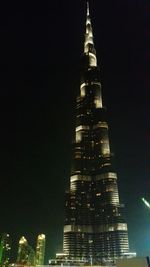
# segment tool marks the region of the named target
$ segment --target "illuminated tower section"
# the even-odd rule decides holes
[[[46,235],[42,234],[40,235],[39,235],[37,239],[36,254],[36,265],[44,265],[45,248],[45,236]]]
[[[127,225],[123,217],[123,205],[120,205],[117,182],[117,174],[112,163],[112,155],[110,149],[108,130],[108,126],[106,114],[106,109],[103,107],[101,91],[100,72],[97,62],[96,52],[94,44],[92,26],[89,11],[89,4],[87,4],[86,33],[85,35],[84,50],[81,60],[81,73],[80,90],[76,104],[76,124],[74,134],[74,138],[72,146],[72,164],[70,182],[70,190],[66,192],[65,211],[64,234],[63,248],[65,253],[69,254],[69,259],[74,261],[83,260],[91,264],[106,264],[108,261],[114,263],[116,258],[122,257],[128,250],[128,240]]]
[[[23,236],[22,236],[19,241],[18,251],[17,258],[17,262],[18,266],[21,265],[25,265],[34,266],[35,264],[35,253],[33,249],[29,246],[27,241],[25,237]]]

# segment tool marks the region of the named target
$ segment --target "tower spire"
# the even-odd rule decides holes
[[[90,14],[89,1],[87,1],[87,8],[86,25],[85,41],[84,44],[84,53],[89,56],[89,65],[92,66],[97,66],[96,51],[94,45],[93,33],[91,21]]]
[[[89,10],[89,2],[87,0],[87,16],[89,16],[90,15]]]
[[[70,179],[70,188],[66,193],[64,231],[63,246],[63,250],[68,259],[75,266],[77,262],[80,264],[104,266],[104,262],[108,266],[115,264],[116,258],[121,258],[128,253],[128,242],[127,225],[122,215],[123,208],[119,201],[117,181],[117,174],[114,169],[110,147],[106,110],[103,106],[101,92],[100,69],[97,65],[96,53],[94,45],[92,28],[89,9],[89,1],[86,0],[85,5],[87,4],[86,17],[86,31],[85,36],[84,51],[81,58],[80,87],[77,98],[75,111],[76,117],[74,125],[74,132],[72,146],[72,155]]]

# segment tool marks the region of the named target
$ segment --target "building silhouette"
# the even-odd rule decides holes
[[[39,234],[37,239],[36,254],[36,265],[44,265],[45,248],[45,236],[44,234],[40,234],[40,236]]]
[[[121,258],[129,251],[127,225],[123,217],[124,206],[120,204],[118,191],[117,178],[117,174],[112,162],[113,156],[110,149],[106,109],[103,105],[101,90],[100,71],[97,62],[96,52],[94,44],[92,27],[89,10],[89,4],[87,4],[86,31],[85,35],[84,50],[81,60],[81,68],[80,91],[77,97],[76,104],[76,118],[74,135],[72,147],[72,161],[70,181],[70,188],[66,193],[64,230],[63,247],[64,253],[68,254],[68,260],[79,261],[84,261],[89,264],[101,264],[114,263],[117,258]]]

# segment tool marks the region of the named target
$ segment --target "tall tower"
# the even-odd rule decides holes
[[[117,174],[112,163],[112,155],[110,149],[108,130],[108,126],[106,114],[106,110],[103,106],[101,92],[100,71],[97,64],[97,60],[89,9],[89,5],[87,2],[86,32],[85,34],[84,51],[82,56],[81,65],[80,92],[77,98],[76,105],[76,122],[72,147],[72,161],[70,181],[70,187],[68,192],[66,192],[65,211],[64,234],[63,246],[64,252],[68,253],[70,260],[83,260],[90,264],[101,264],[114,263],[116,258],[122,257],[128,250],[128,240],[127,225],[123,217],[123,205],[120,204],[117,183]]]
[[[44,234],[40,234],[40,236],[39,234],[37,239],[36,254],[36,265],[44,265],[45,248],[45,236]]]

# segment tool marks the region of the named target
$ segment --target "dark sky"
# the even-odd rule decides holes
[[[9,232],[12,238],[14,258],[18,240],[21,235],[25,235],[31,245],[35,246],[36,234],[45,233],[47,237],[46,255],[47,259],[62,248],[63,216],[63,209],[64,193],[68,184],[70,167],[71,139],[73,124],[73,110],[75,103],[75,97],[79,84],[79,71],[80,57],[83,47],[85,24],[85,0],[51,1],[21,1],[17,3],[13,1],[1,4],[0,26],[1,34],[0,65],[1,74],[0,83],[0,195],[1,210],[0,232]],[[111,145],[114,154],[117,167],[119,188],[121,201],[126,204],[126,208],[130,245],[131,249],[143,255],[150,255],[150,212],[139,199],[143,196],[150,202],[150,91],[149,70],[150,52],[149,48],[150,42],[150,24],[149,20],[150,8],[149,0],[109,0],[105,1],[93,0],[91,4],[91,14],[98,60],[101,70],[101,79],[103,87],[103,99],[108,111]]]

